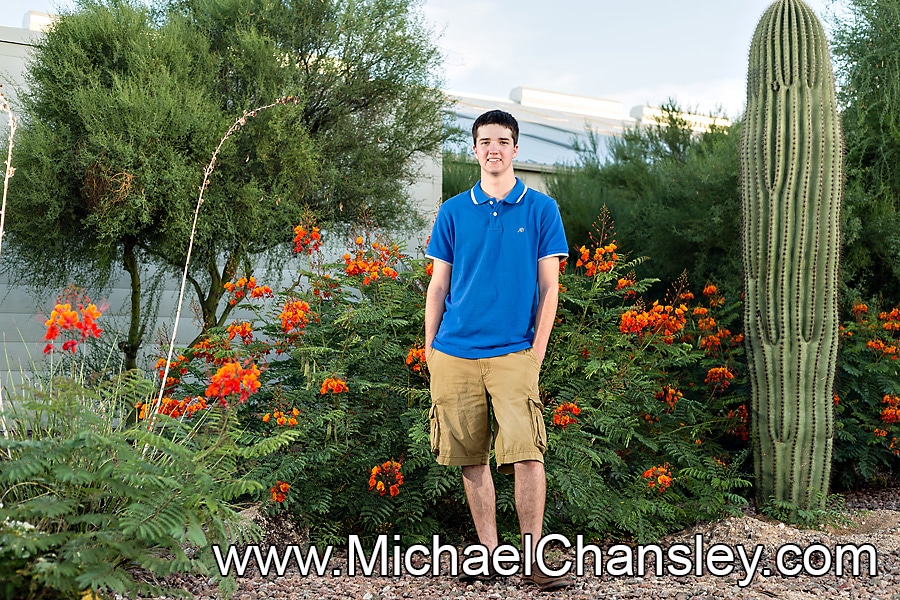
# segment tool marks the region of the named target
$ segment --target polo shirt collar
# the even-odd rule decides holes
[[[514,186],[503,200],[505,202],[509,204],[516,204],[522,201],[528,189],[526,185],[516,176],[516,182]],[[494,199],[483,192],[480,179],[470,191],[470,197],[474,204],[479,205]]]

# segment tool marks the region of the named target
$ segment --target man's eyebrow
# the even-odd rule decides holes
[[[480,137],[475,141],[479,142],[484,141],[489,141],[495,138],[492,138],[488,136],[482,136],[484,137]],[[502,141],[504,140],[509,141],[513,140],[511,136],[500,136],[495,139],[497,139]]]

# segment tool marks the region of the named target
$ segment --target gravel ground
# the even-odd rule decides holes
[[[614,599],[653,598],[678,600],[695,598],[804,600],[817,598],[878,599],[900,600],[900,488],[845,494],[853,525],[821,531],[796,529],[761,517],[749,510],[743,516],[725,519],[677,533],[659,542],[664,554],[663,568],[682,569],[684,560],[692,559],[698,544],[702,544],[703,556],[710,558],[710,548],[717,544],[718,559],[732,551],[735,560],[712,563],[712,569],[723,569],[735,564],[732,573],[716,577],[708,572],[697,576],[692,565],[689,575],[655,574],[652,553],[643,576],[623,574],[610,575],[609,570],[624,567],[624,548],[603,547],[601,576],[593,572],[593,561],[586,561],[587,575],[572,577],[569,588],[552,592],[542,592],[516,575],[485,583],[464,584],[449,574],[449,564],[444,560],[439,576],[347,576],[347,553],[337,554],[328,567],[341,569],[343,576],[302,576],[294,568],[281,577],[250,575],[238,579],[238,588],[233,597],[237,600],[303,599],[335,599],[384,600],[403,598],[441,600],[544,598],[575,599]],[[861,560],[862,574],[856,578],[848,573],[852,564],[852,552],[844,553],[844,576],[835,575],[837,561],[832,559],[838,546],[852,544],[860,548],[867,544],[875,548],[877,573],[870,576],[868,560]],[[777,548],[794,543],[798,552],[809,551],[808,570],[825,572],[818,575],[802,572],[794,576],[779,575],[776,563]],[[221,597],[207,581],[195,578],[171,578],[165,582],[203,600]],[[752,577],[748,577],[738,554],[743,549],[751,563],[757,545],[763,546]],[[667,552],[674,547],[683,561],[667,560]],[[575,560],[574,549],[558,558]],[[826,567],[826,550],[831,568]]]

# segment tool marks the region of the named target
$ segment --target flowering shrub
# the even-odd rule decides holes
[[[230,504],[237,498],[263,493],[264,487],[238,471],[242,461],[276,451],[297,437],[295,431],[278,431],[262,442],[247,435],[234,407],[209,407],[205,396],[187,392],[191,361],[186,353],[171,362],[170,377],[163,381],[164,368],[150,381],[134,370],[114,375],[90,371],[89,364],[74,365],[66,378],[54,370],[17,390],[5,387],[0,419],[5,433],[0,438],[0,573],[4,573],[0,594],[10,598],[172,595],[144,577],[135,578],[134,564],[149,572],[152,581],[174,572],[202,574],[224,584],[224,592],[235,587],[217,573],[209,546],[251,542],[255,534]],[[59,303],[47,321],[48,340],[67,332],[78,345],[100,336],[100,310],[88,302]],[[227,398],[258,390],[260,373],[255,366],[245,367],[229,361],[213,376],[214,396]],[[168,393],[157,403],[160,384]],[[139,423],[130,422],[136,406]]]
[[[296,241],[310,266],[290,292],[268,304],[245,296],[239,302],[258,317],[233,323],[185,352],[194,375],[211,366],[220,368],[206,390],[209,400],[231,394],[248,432],[264,439],[290,430],[297,438],[289,450],[242,463],[249,478],[267,482],[274,505],[286,507],[322,543],[338,543],[350,534],[402,533],[410,543],[429,542],[431,534],[467,538],[469,517],[457,471],[436,465],[430,450],[428,372],[423,345],[424,296],[429,280],[429,261],[414,260],[376,231],[352,237],[352,251],[336,264],[324,264],[313,220],[295,231]],[[561,267],[558,317],[542,368],[541,395],[550,436],[545,462],[548,478],[548,530],[600,538],[616,534],[649,540],[689,524],[739,510],[748,491],[749,400],[743,351],[740,299],[726,296],[712,282],[693,293],[683,279],[673,282],[665,298],[644,298],[653,281],[635,278],[635,265],[605,233],[603,224],[573,267]],[[869,313],[858,307],[844,337],[857,341],[867,361],[890,365],[900,315],[885,311],[866,337],[857,333]],[[900,454],[894,399],[900,390],[884,389],[857,432],[886,455]],[[512,503],[499,502],[498,521],[503,539],[516,540],[519,527]],[[512,478],[496,478],[499,499],[513,497]],[[243,388],[245,360],[252,355],[263,361]],[[835,409],[846,409],[857,397],[842,390]],[[264,358],[272,348],[281,354],[277,361]],[[290,499],[280,486],[290,481]],[[176,375],[177,387],[191,387]]]
[[[900,382],[900,364],[898,360],[900,341],[900,309],[878,310],[876,303],[857,300],[849,304],[849,317],[840,328],[841,342],[841,353],[839,357],[835,403],[836,423],[834,449],[834,463],[835,483],[839,486],[850,487],[862,484],[887,483],[900,472]]]

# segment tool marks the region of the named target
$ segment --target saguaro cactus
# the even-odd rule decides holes
[[[790,501],[798,509],[820,508],[829,486],[833,431],[833,390],[838,341],[838,288],[840,203],[842,186],[842,145],[828,45],[822,26],[810,8],[799,0],[777,0],[765,11],[754,33],[749,56],[746,111],[741,134],[740,155],[743,257],[745,276],[745,332],[752,400],[751,423],[758,500]]]

